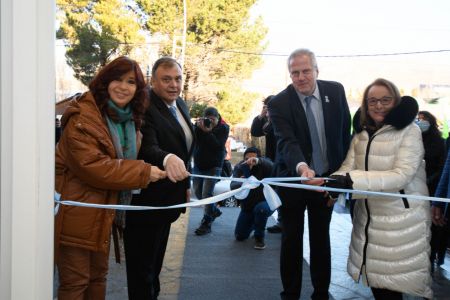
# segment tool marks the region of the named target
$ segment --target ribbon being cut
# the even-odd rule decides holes
[[[222,180],[238,181],[243,183],[241,187],[235,190],[230,191],[211,197],[187,203],[170,206],[159,207],[151,206],[115,205],[96,204],[65,200],[61,200],[59,194],[55,193],[55,215],[56,215],[60,204],[64,205],[86,207],[109,209],[126,210],[144,210],[167,209],[187,207],[192,207],[219,202],[233,196],[237,199],[245,199],[251,189],[256,188],[262,184],[265,198],[271,210],[278,208],[281,204],[280,198],[271,186],[279,186],[319,191],[327,191],[336,192],[344,194],[356,194],[377,196],[398,197],[406,198],[412,200],[445,202],[450,203],[450,199],[417,195],[408,195],[396,193],[343,189],[296,183],[288,183],[311,180],[310,178],[300,177],[270,178],[266,178],[259,180],[252,176],[248,178],[234,178],[191,174],[191,177],[198,177]],[[330,178],[313,178],[315,179],[334,180]],[[346,201],[343,196],[338,202]]]

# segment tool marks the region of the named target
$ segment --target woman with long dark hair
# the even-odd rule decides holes
[[[424,157],[426,164],[427,184],[430,195],[435,195],[436,189],[444,166],[446,155],[446,149],[445,142],[438,127],[436,117],[427,111],[419,111],[418,116],[417,124],[421,130],[423,143],[425,151]],[[431,227],[432,236],[431,241],[431,254],[430,258],[432,265],[432,269],[434,269],[434,263],[441,266],[444,262],[447,241],[446,228],[433,223]]]
[[[141,160],[136,160],[141,138],[139,133],[145,108],[147,90],[142,72],[136,61],[123,56],[114,60],[100,70],[89,85],[89,91],[72,101],[66,109],[62,118],[63,133],[56,149],[56,179],[55,188],[63,200],[71,200],[88,203],[103,204],[129,204],[134,189],[144,188],[150,183],[165,177],[165,172]],[[115,216],[114,210],[61,205],[55,219],[55,257],[59,275],[58,299],[105,299],[111,229]],[[118,214],[116,220],[118,227],[123,225],[123,214]]]

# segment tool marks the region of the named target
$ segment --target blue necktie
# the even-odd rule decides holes
[[[311,168],[315,171],[316,174],[321,175],[325,172],[322,154],[322,149],[320,143],[318,130],[316,124],[314,115],[310,105],[313,98],[313,96],[309,96],[305,98],[306,108],[306,115],[309,129],[311,138],[312,148],[312,164]]]
[[[177,109],[175,105],[173,105],[169,107],[169,110],[174,117],[177,121],[178,122],[179,122],[178,117],[176,111]]]

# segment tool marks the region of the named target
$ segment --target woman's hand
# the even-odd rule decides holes
[[[163,179],[167,177],[166,171],[164,171],[160,170],[157,166],[151,166],[150,182],[155,182],[161,179]]]

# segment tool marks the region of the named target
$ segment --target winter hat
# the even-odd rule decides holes
[[[204,112],[204,116],[206,117],[209,116],[213,116],[217,118],[219,118],[219,114],[217,109],[213,107],[207,107]]]

